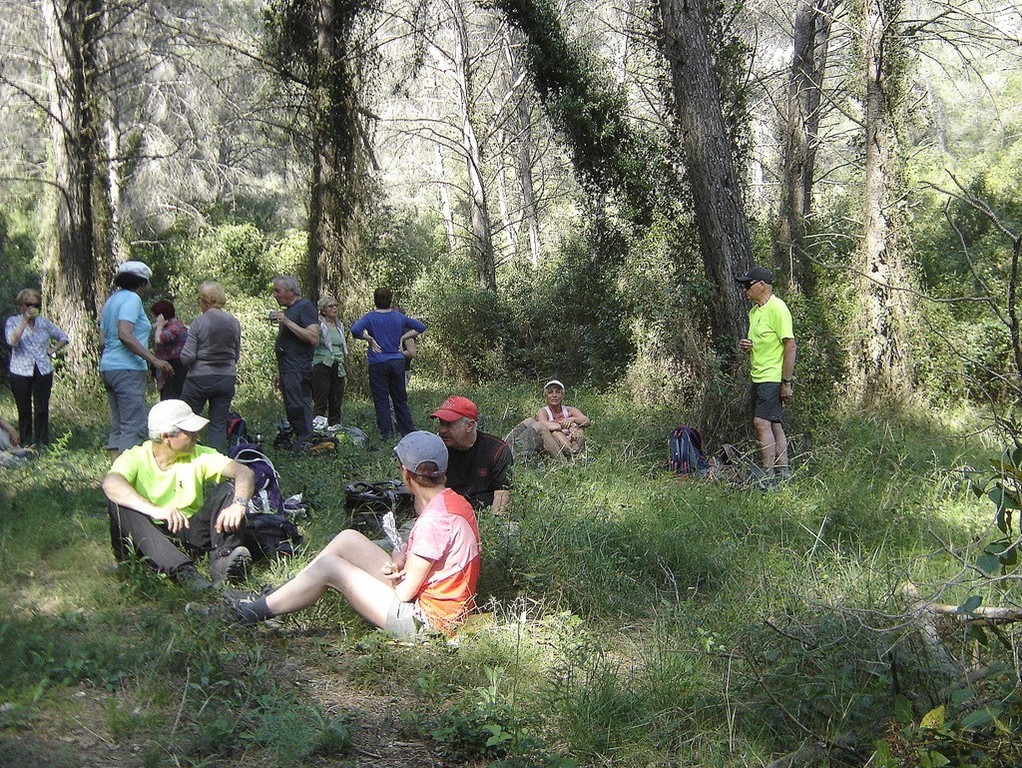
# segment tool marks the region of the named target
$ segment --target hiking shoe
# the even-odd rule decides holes
[[[198,592],[208,590],[213,588],[213,584],[200,573],[193,564],[189,563],[174,570],[171,577],[175,583],[188,590]]]
[[[222,549],[218,551],[217,556],[211,557],[210,568],[213,586],[219,587],[226,583],[236,583],[247,578],[253,559],[249,549],[243,546],[239,546],[225,553]]]
[[[326,429],[328,424],[328,419],[324,416],[315,416],[312,423],[314,431],[322,431]]]
[[[247,601],[237,597],[229,598],[226,594],[221,602],[210,605],[205,605],[194,602],[186,603],[185,610],[186,615],[198,616],[204,619],[244,625],[251,625],[259,621],[250,614],[245,613],[241,607]],[[248,595],[248,599],[256,599],[257,595]]]

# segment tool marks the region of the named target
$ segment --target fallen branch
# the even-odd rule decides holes
[[[952,617],[964,624],[980,626],[992,626],[1022,621],[1022,608],[988,607],[979,606],[966,613],[962,613],[958,606],[938,603],[924,603],[918,607],[930,612]]]

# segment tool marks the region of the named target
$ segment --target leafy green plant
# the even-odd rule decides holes
[[[1013,516],[1022,509],[1022,447],[1004,449],[998,460],[992,460],[994,475],[982,481],[974,481],[972,487],[977,497],[987,497],[995,506],[995,526],[1002,533],[985,544],[976,564],[985,573],[992,576],[1014,570],[1018,563],[1018,547],[1021,540],[1014,533]]]
[[[546,751],[538,738],[530,732],[515,711],[505,692],[508,682],[506,672],[503,668],[485,667],[486,684],[467,691],[463,700],[452,702],[434,717],[424,718],[413,712],[402,713],[402,719],[406,726],[431,739],[444,754],[453,759],[465,760],[480,756],[496,760],[489,765],[507,768],[572,768],[578,764],[573,761]],[[438,694],[437,679],[432,676],[420,676],[416,682],[422,693]]]

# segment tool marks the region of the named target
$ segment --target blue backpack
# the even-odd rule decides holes
[[[706,475],[709,469],[709,463],[703,451],[703,438],[698,429],[688,426],[679,426],[673,430],[669,438],[670,458],[670,468],[677,475],[683,477],[701,477]]]

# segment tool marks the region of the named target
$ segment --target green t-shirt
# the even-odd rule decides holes
[[[138,493],[159,507],[176,507],[188,519],[201,508],[204,499],[203,486],[208,481],[221,482],[223,471],[233,460],[209,447],[197,445],[191,455],[182,457],[166,470],[160,468],[153,453],[153,441],[147,441],[122,453],[113,463],[110,471],[123,476],[135,489]]]
[[[750,357],[751,377],[754,383],[780,382],[782,378],[784,339],[794,339],[791,314],[783,301],[773,294],[763,306],[753,306],[749,313],[749,338],[753,344]]]

